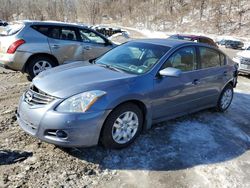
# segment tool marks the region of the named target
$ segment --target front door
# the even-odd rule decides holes
[[[113,46],[112,44],[108,44],[102,37],[95,33],[87,29],[79,29],[80,35],[82,42],[82,56],[83,60],[87,60],[96,58],[102,55],[108,51],[113,48]]]
[[[189,47],[185,47],[178,50],[166,61],[162,68],[163,69],[169,67],[180,69],[182,72],[179,77],[156,77],[154,81],[154,90],[151,96],[152,97],[153,119],[155,120],[179,115],[194,110],[196,101],[195,101],[199,96],[199,89],[197,88],[199,84],[199,73],[197,70],[198,66],[197,65],[197,60],[196,49],[191,46]]]

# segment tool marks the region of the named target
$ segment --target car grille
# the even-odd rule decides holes
[[[250,59],[246,58],[241,58],[241,64],[250,65]]]
[[[36,86],[32,85],[31,85],[29,89],[26,92],[24,96],[24,101],[30,105],[32,106],[37,105],[46,105],[52,102],[52,101],[56,99],[56,98],[50,95],[49,95],[42,91],[37,88]]]

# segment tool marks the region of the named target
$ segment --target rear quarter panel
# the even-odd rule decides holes
[[[28,25],[25,31],[23,31],[22,39],[24,39],[26,43],[25,44],[20,46],[17,51],[22,52],[28,52],[33,54],[36,53],[46,53],[51,54],[51,51],[49,46],[47,37],[44,35],[33,29],[29,26]]]

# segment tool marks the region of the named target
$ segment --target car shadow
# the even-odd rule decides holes
[[[239,73],[241,74],[239,76],[250,79],[250,74]]]
[[[240,93],[236,93],[231,106],[225,113],[220,113],[213,110],[207,110],[203,111],[176,119],[164,122],[155,126],[145,134],[141,135],[130,147],[120,150],[108,150],[100,146],[91,148],[80,149],[76,148],[68,149],[63,149],[69,154],[80,159],[94,163],[99,164],[102,169],[119,170],[141,170],[164,171],[168,171],[184,169],[200,165],[204,165],[224,162],[238,157],[250,149],[250,95]]]
[[[32,156],[34,154],[31,152],[13,151],[9,150],[0,150],[0,165],[7,165],[19,162],[21,162],[27,159],[27,158]]]

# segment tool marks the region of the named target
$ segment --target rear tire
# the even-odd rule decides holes
[[[57,63],[55,62],[50,58],[45,56],[37,56],[33,58],[28,62],[27,68],[27,72],[31,80],[36,76],[43,71],[51,68],[57,66]]]
[[[220,112],[222,112],[226,111],[229,107],[232,101],[234,93],[233,88],[234,87],[230,84],[228,84],[222,91],[218,101],[217,103],[216,110]]]
[[[139,107],[136,105],[132,103],[128,103],[118,107],[112,111],[105,121],[101,136],[101,142],[104,146],[106,148],[115,149],[119,149],[124,148],[128,146],[132,143],[133,143],[140,133],[142,129],[143,121],[143,114]]]

